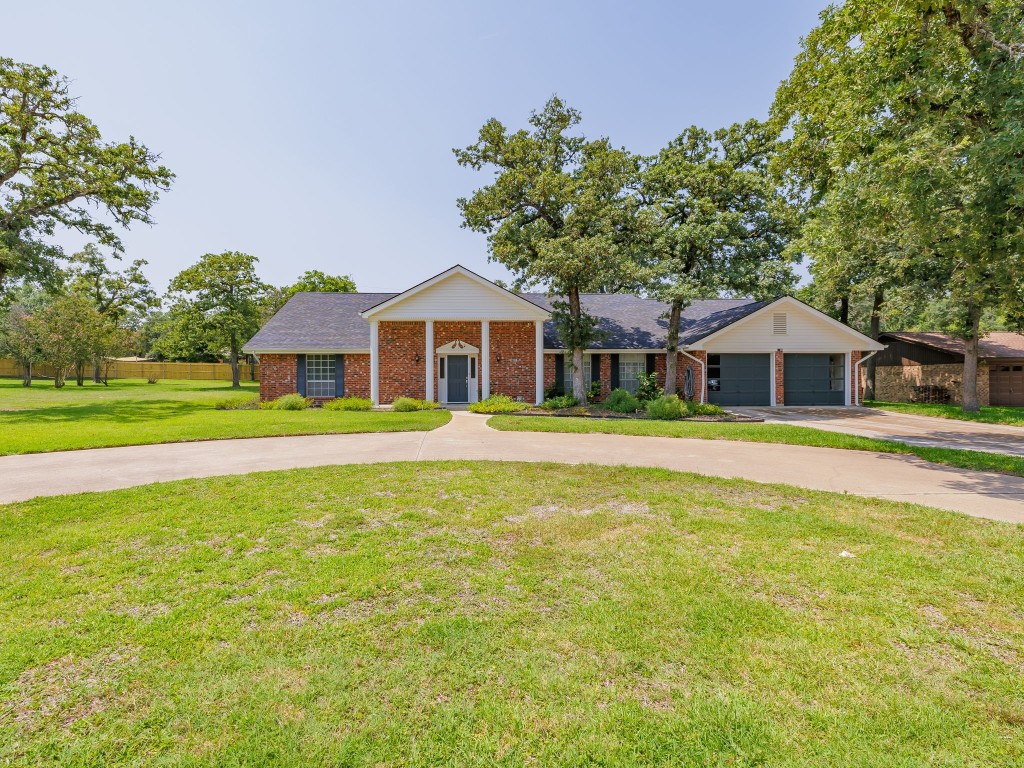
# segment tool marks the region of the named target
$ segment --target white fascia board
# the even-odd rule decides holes
[[[518,295],[457,264],[449,269],[400,293],[395,296],[359,313],[361,317],[368,319],[381,311],[425,290],[455,274],[460,274],[488,289],[514,299],[533,311],[538,318],[546,319],[550,317],[549,312]]]

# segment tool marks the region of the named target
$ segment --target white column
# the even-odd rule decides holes
[[[480,369],[482,398],[487,399],[490,395],[490,353],[489,330],[489,321],[483,320],[481,323],[481,352]]]
[[[379,405],[379,344],[378,321],[372,320],[370,324],[371,341],[370,354],[371,358],[370,363],[370,378],[371,400],[375,406]]]
[[[425,384],[426,400],[430,401],[434,400],[434,324],[432,320],[427,320],[425,323],[425,358],[426,380]]]
[[[544,401],[544,354],[543,321],[535,321],[535,363],[536,383],[535,402],[538,404]]]

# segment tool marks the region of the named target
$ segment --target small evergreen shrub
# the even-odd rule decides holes
[[[662,396],[647,403],[646,408],[647,418],[657,420],[676,420],[682,418],[687,409],[683,400],[682,402],[675,394],[668,396]]]
[[[575,396],[569,394],[549,398],[542,403],[541,407],[550,410],[557,410],[569,408],[578,405],[578,401]]]
[[[588,394],[588,402],[595,403],[601,400],[601,381],[592,381],[590,387]]]
[[[657,399],[663,395],[663,388],[659,387],[657,383],[657,374],[653,372],[649,374],[638,374],[638,386],[636,396],[641,402],[649,402]]]
[[[724,414],[722,407],[716,404],[708,404],[692,403],[693,407],[692,414],[699,416],[720,416]]]
[[[217,410],[254,410],[260,407],[259,395],[240,395],[238,396],[224,398],[215,402],[213,407]]]
[[[474,413],[489,414],[512,413],[524,410],[528,407],[526,403],[517,401],[506,395],[496,394],[490,396],[484,400],[469,405],[469,410]]]
[[[634,413],[642,408],[642,403],[632,394],[623,388],[619,388],[612,391],[605,400],[603,404],[605,408],[620,413]]]
[[[436,402],[406,397],[398,397],[392,404],[392,410],[398,412],[406,412],[432,410],[439,408],[440,404]]]
[[[309,408],[311,401],[299,394],[295,393],[291,393],[278,398],[263,407],[275,410],[297,411]]]
[[[369,398],[351,397],[344,397],[326,401],[323,405],[324,410],[337,411],[367,411],[372,409],[372,402]]]

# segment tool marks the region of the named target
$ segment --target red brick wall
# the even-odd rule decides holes
[[[297,354],[261,354],[259,358],[260,362],[260,400],[273,400],[284,395],[297,392]]]
[[[533,322],[512,322],[497,321],[489,323],[490,365],[490,393],[501,394],[533,403],[536,397],[535,362],[535,328]]]
[[[387,404],[402,396],[425,399],[425,323],[414,321],[380,321],[378,328],[379,360],[379,398],[381,404]],[[415,361],[417,354],[420,359]]]
[[[781,350],[776,350],[773,355],[775,390],[775,399],[776,405],[780,406],[785,405],[784,378],[784,352]]]
[[[862,357],[862,351],[853,351],[850,355],[850,405],[858,404],[861,400],[862,394],[860,390],[860,384],[858,374],[857,363]]]
[[[706,351],[695,351],[690,353],[701,362],[696,361],[680,353],[677,362],[677,392],[682,396],[685,390],[685,371],[692,367],[695,385],[694,392],[694,397],[697,402],[701,401],[701,394],[704,390],[704,369],[702,363],[706,362]],[[705,391],[703,400],[707,403],[707,397]]]
[[[345,396],[352,397],[370,398],[370,354],[350,354],[344,356],[344,378]]]

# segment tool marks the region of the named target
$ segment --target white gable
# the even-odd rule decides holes
[[[704,349],[714,353],[743,353],[770,352],[780,349],[785,352],[834,353],[885,349],[883,345],[794,299],[787,297],[775,302],[723,329],[691,345],[689,349]]]
[[[456,267],[408,291],[362,313],[365,318],[376,320],[520,320],[529,321],[545,319],[549,312],[460,267]]]

